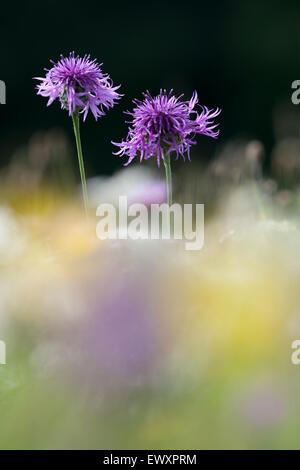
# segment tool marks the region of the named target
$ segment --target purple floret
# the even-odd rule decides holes
[[[47,105],[49,106],[57,98],[60,100],[62,108],[67,109],[71,116],[76,110],[83,114],[84,121],[90,109],[96,120],[105,114],[104,109],[108,109],[114,106],[115,102],[122,96],[116,92],[121,86],[114,87],[109,76],[103,73],[99,65],[95,60],[91,60],[89,55],[85,55],[83,58],[76,56],[73,51],[68,57],[61,56],[60,60],[56,63],[52,61],[53,66],[50,70],[46,69],[47,73],[45,78],[35,77],[42,82],[37,86],[38,94],[49,98]]]
[[[181,155],[185,160],[185,152],[190,160],[190,147],[196,143],[194,139],[195,134],[202,134],[213,138],[217,138],[220,131],[216,129],[218,125],[214,123],[214,118],[220,114],[221,109],[210,110],[205,106],[201,106],[201,112],[199,113],[194,109],[198,101],[198,97],[195,91],[190,101],[180,101],[183,95],[176,97],[171,89],[169,93],[161,90],[159,95],[153,98],[148,91],[144,95],[144,101],[137,100],[133,101],[135,107],[132,112],[126,112],[133,117],[126,140],[119,143],[112,142],[121,149],[114,154],[121,156],[127,155],[129,158],[125,166],[132,162],[138,154],[141,160],[156,156],[158,166],[160,166],[160,160],[170,153],[175,151],[177,159]]]

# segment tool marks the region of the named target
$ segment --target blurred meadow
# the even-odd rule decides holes
[[[0,367],[1,448],[185,448],[298,448],[298,425],[300,376],[297,367],[291,364],[291,343],[300,333],[299,309],[300,249],[299,225],[300,196],[289,161],[300,162],[300,152],[295,159],[297,144],[280,141],[274,149],[274,172],[266,178],[262,176],[263,146],[259,141],[229,141],[206,167],[200,168],[192,162],[175,172],[175,200],[182,202],[205,203],[205,247],[200,251],[186,251],[181,241],[129,240],[102,241],[96,238],[96,207],[102,201],[116,203],[119,194],[126,195],[129,200],[149,203],[164,200],[165,191],[160,172],[139,164],[121,170],[110,177],[94,177],[87,181],[92,215],[86,223],[71,163],[72,150],[61,132],[52,130],[47,133],[34,135],[25,149],[3,171],[1,189],[3,197],[0,213],[1,293],[1,338],[7,344],[7,364]],[[44,157],[44,163],[34,164],[37,155]],[[18,188],[12,183],[18,174]],[[60,176],[67,184],[59,185]]]
[[[22,46],[19,42],[25,23],[17,16],[16,23],[21,30],[3,53],[2,78],[7,83],[7,104],[0,107],[0,338],[7,346],[7,365],[0,365],[0,449],[299,449],[300,367],[291,364],[291,343],[300,336],[300,109],[291,103],[291,82],[299,77],[300,3],[292,1],[283,8],[281,3],[222,1],[216,6],[171,3],[118,6],[116,16],[109,5],[102,16],[97,8],[82,11],[83,35],[70,34],[67,4],[45,20],[25,5],[21,7],[28,31]],[[156,91],[165,86],[189,95],[196,88],[206,104],[222,108],[219,140],[213,143],[201,138],[191,152],[191,163],[173,162],[175,203],[205,203],[205,245],[201,251],[186,251],[181,241],[100,241],[96,236],[96,208],[102,202],[116,204],[119,195],[127,195],[129,202],[155,203],[165,201],[164,173],[149,161],[123,168],[109,141],[125,137],[124,112],[145,88]],[[89,220],[84,219],[71,121],[56,103],[47,110],[44,101],[35,95],[32,76],[39,74],[49,58],[57,59],[59,53],[75,49],[99,57],[125,95],[121,103],[97,124],[88,119],[82,127],[90,208]],[[32,51],[27,62],[21,53],[19,66],[13,63],[19,48]],[[2,34],[8,33],[11,13],[9,4]],[[69,16],[75,23],[79,6],[74,2]],[[34,50],[36,37],[42,38]]]

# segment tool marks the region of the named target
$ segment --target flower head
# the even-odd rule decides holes
[[[220,130],[216,130],[217,124],[212,120],[221,113],[221,109],[211,110],[204,106],[200,106],[202,110],[200,114],[194,109],[198,101],[198,97],[195,91],[190,101],[181,101],[182,95],[178,97],[174,95],[172,89],[169,93],[161,90],[159,95],[153,98],[148,91],[144,95],[144,101],[134,100],[135,107],[132,113],[126,112],[133,117],[126,140],[119,143],[112,143],[119,146],[120,150],[114,154],[122,156],[126,154],[129,158],[126,166],[139,154],[141,160],[156,156],[158,167],[160,164],[160,159],[172,152],[176,152],[176,158],[180,155],[185,159],[186,152],[190,161],[190,146],[196,143],[194,139],[195,134],[201,134],[209,136],[216,139]]]
[[[95,60],[91,60],[89,55],[85,55],[83,58],[76,56],[73,51],[68,57],[61,56],[60,60],[56,63],[52,61],[53,66],[50,70],[46,69],[47,73],[45,78],[35,77],[42,82],[37,86],[38,94],[49,98],[47,105],[49,106],[57,98],[60,100],[62,108],[67,109],[71,116],[76,110],[83,114],[84,121],[90,109],[96,120],[105,114],[104,108],[108,109],[114,106],[116,100],[122,97],[116,91],[120,86],[114,87],[108,75],[103,74],[99,64]]]

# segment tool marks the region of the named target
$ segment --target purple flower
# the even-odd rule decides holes
[[[167,94],[166,90],[161,90],[159,95],[153,98],[148,91],[144,95],[144,101],[134,100],[135,107],[132,113],[126,112],[133,117],[126,140],[119,143],[112,142],[113,144],[119,146],[120,150],[114,154],[122,156],[125,155],[129,156],[127,165],[139,154],[141,160],[156,156],[158,166],[160,166],[160,159],[164,159],[165,156],[175,151],[177,159],[180,154],[185,160],[185,155],[186,152],[190,161],[190,146],[196,143],[194,139],[195,134],[201,134],[209,136],[213,138],[217,138],[219,131],[213,119],[219,115],[221,111],[220,109],[210,110],[205,106],[201,106],[202,111],[199,113],[194,109],[198,101],[198,97],[195,91],[190,101],[181,101],[182,95],[178,97],[174,95],[172,90]]]
[[[116,100],[122,97],[116,91],[120,86],[114,87],[108,75],[103,74],[99,64],[94,60],[90,60],[90,56],[86,54],[83,58],[76,56],[73,51],[68,57],[61,56],[60,60],[56,63],[52,62],[53,66],[50,70],[46,69],[47,73],[45,78],[34,77],[42,82],[36,87],[39,95],[49,98],[47,105],[49,106],[57,97],[61,103],[61,107],[68,110],[70,116],[76,111],[83,113],[83,119],[85,120],[89,110],[92,112],[96,120],[100,117],[104,115],[104,108],[108,109],[114,106]]]

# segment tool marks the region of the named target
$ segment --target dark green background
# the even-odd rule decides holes
[[[1,67],[0,78],[7,84],[7,104],[0,107],[0,147],[2,164],[7,163],[13,149],[26,141],[36,130],[59,126],[64,127],[71,137],[71,121],[56,102],[48,109],[44,98],[35,95],[33,77],[43,75],[43,68],[49,66],[49,59],[58,60],[60,53],[67,54],[74,49],[79,54],[89,53],[103,63],[103,70],[110,74],[115,84],[122,84],[121,92],[126,94],[119,104],[97,123],[89,116],[82,130],[82,135],[88,174],[109,173],[121,166],[121,161],[112,154],[111,140],[119,141],[126,133],[124,110],[131,108],[131,100],[148,88],[154,95],[161,87],[174,88],[177,93],[184,92],[187,98],[197,89],[202,103],[210,107],[220,106],[223,110],[221,118],[221,134],[218,142],[199,137],[199,152],[192,152],[192,158],[211,157],[217,147],[232,137],[241,135],[262,140],[268,152],[274,143],[272,113],[277,103],[290,102],[291,82],[300,78],[300,0],[281,1],[231,0],[209,2],[173,1],[132,2],[100,1],[69,2],[46,0],[42,2],[33,1],[26,3],[6,2],[1,4]]]

